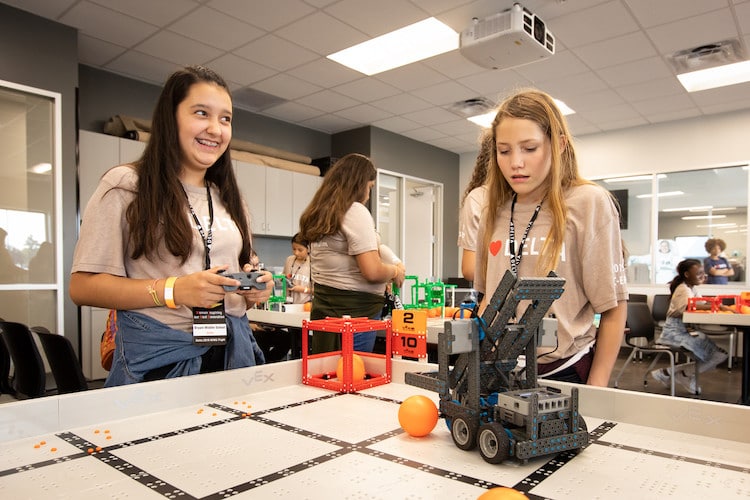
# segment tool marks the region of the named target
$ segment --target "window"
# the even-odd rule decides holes
[[[616,194],[621,204],[623,199],[627,200],[627,218],[622,233],[628,254],[628,282],[632,284],[666,284],[674,277],[676,265],[685,258],[696,258],[702,260],[708,256],[704,243],[710,238],[720,238],[726,242],[725,256],[735,269],[735,275],[729,280],[744,284],[748,243],[747,227],[748,165],[605,179],[596,182]]]
[[[34,326],[43,326],[58,332],[62,326],[61,230],[60,225],[61,201],[61,182],[59,178],[60,152],[60,130],[58,118],[60,114],[60,95],[7,82],[0,81],[0,162],[0,294],[0,317]]]

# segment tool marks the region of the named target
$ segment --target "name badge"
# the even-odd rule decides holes
[[[193,316],[193,344],[200,344],[223,345],[227,343],[227,329],[224,303],[220,302],[215,306],[211,308],[206,308],[196,307],[192,308]]]

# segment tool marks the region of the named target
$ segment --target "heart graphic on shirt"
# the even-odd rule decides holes
[[[498,254],[501,249],[502,245],[502,241],[501,240],[491,241],[489,248],[492,255],[495,256]]]

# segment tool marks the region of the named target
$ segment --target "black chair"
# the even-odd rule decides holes
[[[670,301],[670,295],[666,294],[657,294],[653,296],[651,308],[652,316],[657,326],[657,330],[660,331],[663,326],[666,319]]]
[[[632,349],[627,359],[621,368],[614,382],[614,388],[618,387],[619,380],[627,367],[638,353],[651,353],[656,355],[643,377],[644,387],[648,384],[647,378],[651,370],[660,357],[665,354],[669,357],[670,367],[670,374],[674,374],[675,356],[679,354],[689,355],[689,351],[679,348],[655,344],[655,323],[651,311],[646,302],[628,302],[625,338],[626,342]],[[675,378],[671,375],[670,394],[675,395]],[[695,366],[696,386],[699,387],[697,362]]]
[[[14,373],[12,385],[16,397],[20,399],[41,397],[46,394],[46,374],[43,362],[31,332],[25,324],[11,322],[0,322],[0,335],[14,365]]]
[[[630,293],[628,299],[629,302],[642,302],[647,303],[648,298],[646,294],[638,294]]]
[[[39,338],[57,387],[57,394],[63,394],[88,390],[88,385],[78,359],[71,343],[65,336],[52,333],[44,327],[32,327],[31,329]]]
[[[11,387],[10,382],[10,370],[11,362],[9,353],[3,341],[0,341],[0,393],[13,394],[14,392]]]

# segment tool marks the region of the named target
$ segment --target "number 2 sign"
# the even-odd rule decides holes
[[[392,354],[408,357],[419,358],[427,358],[427,311],[423,310],[410,310],[394,309],[392,312]]]

